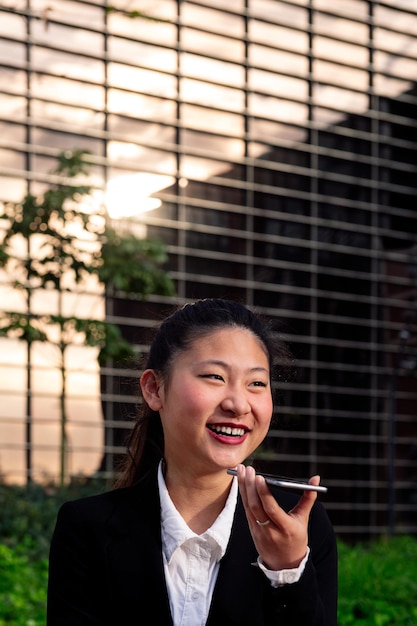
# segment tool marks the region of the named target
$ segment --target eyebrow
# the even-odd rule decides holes
[[[216,365],[224,368],[225,369],[230,369],[230,365],[223,361],[215,359],[208,359],[210,360],[205,360],[198,363],[196,364],[199,365]],[[263,372],[267,374],[269,374],[269,370],[267,368],[260,366],[256,366],[252,368],[250,368],[246,371],[253,372]]]

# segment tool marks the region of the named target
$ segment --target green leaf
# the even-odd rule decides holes
[[[0,336],[5,336],[22,340],[30,344],[36,341],[44,342],[48,340],[46,333],[39,325],[39,319],[31,315],[19,312],[2,312],[0,315]]]
[[[10,260],[10,256],[7,252],[4,246],[5,245],[0,245],[0,267],[5,267],[9,261]]]
[[[135,293],[142,299],[152,293],[159,293],[165,295],[174,295],[174,283],[162,266],[167,260],[166,248],[162,242],[148,239],[138,239],[133,234],[119,235],[113,230],[108,228],[103,239],[101,253],[101,263],[96,270],[101,282],[108,286],[126,293]]]

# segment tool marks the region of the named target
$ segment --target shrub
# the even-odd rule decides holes
[[[76,481],[63,488],[45,487],[34,484],[26,486],[0,485],[0,626],[44,626],[46,621],[46,605],[49,546],[59,506],[65,501],[102,491],[106,487],[102,481]]]
[[[0,626],[44,626],[46,614],[47,564],[47,559],[41,559],[31,562],[26,554],[27,545],[20,548],[11,548],[0,544]]]
[[[21,487],[0,485],[0,626],[44,626],[46,617],[47,561],[50,540],[59,506],[65,501],[103,491],[107,486],[101,481],[74,481],[64,488],[46,488],[36,485]],[[399,536],[351,546],[339,541],[339,597],[338,626],[415,626],[417,622],[417,537]]]
[[[416,626],[417,620],[417,538],[406,536],[399,536],[350,547],[339,542],[339,626]]]
[[[105,487],[103,481],[74,481],[65,487],[59,488],[50,487],[46,488],[36,484],[31,484],[27,486],[16,486],[0,485],[0,542],[9,547],[13,548],[25,545],[27,554],[34,559],[48,558],[49,545],[59,507],[64,502],[75,498],[101,492]]]

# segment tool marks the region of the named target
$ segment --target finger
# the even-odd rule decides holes
[[[255,472],[254,468],[250,467],[241,466],[237,468],[240,493],[248,519],[248,521],[254,524],[258,519],[263,520],[267,517],[263,508],[262,502],[258,494],[256,486],[256,481],[258,477]]]
[[[248,504],[247,500],[246,483],[245,479],[246,477],[246,467],[242,464],[241,464],[237,466],[237,474],[239,489],[243,503],[245,507],[246,508]]]
[[[238,467],[238,479],[242,494],[242,498],[247,506],[251,509],[255,504],[255,506],[260,503],[256,492],[255,485],[255,480],[256,476],[255,471],[251,466],[246,467],[242,465],[243,466]]]
[[[256,492],[259,499],[259,507],[269,519],[271,519],[276,526],[283,528],[287,524],[288,514],[284,509],[282,509],[274,496],[271,492],[263,476],[257,474],[255,482]]]
[[[311,510],[317,498],[317,492],[309,490],[305,491],[295,506],[288,512],[284,511],[279,505],[262,476],[256,475],[256,488],[260,501],[261,506],[263,510],[269,518],[273,519],[275,524],[281,527],[285,526],[288,515],[299,518],[304,524],[307,523]],[[314,476],[309,480],[309,484],[319,484],[320,480],[320,476]]]
[[[305,519],[309,517],[312,508],[317,498],[317,492],[313,491],[305,491],[303,495],[300,499],[297,504],[289,513],[296,515]],[[309,479],[308,483],[314,485],[319,485],[320,481],[320,476],[316,475]]]

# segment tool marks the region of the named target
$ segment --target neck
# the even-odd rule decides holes
[[[211,527],[223,509],[228,497],[232,480],[225,472],[216,477],[206,477],[198,479],[184,476],[182,472],[177,475],[166,470],[165,477],[165,482],[170,496],[175,506],[189,527],[197,534],[201,534]]]

